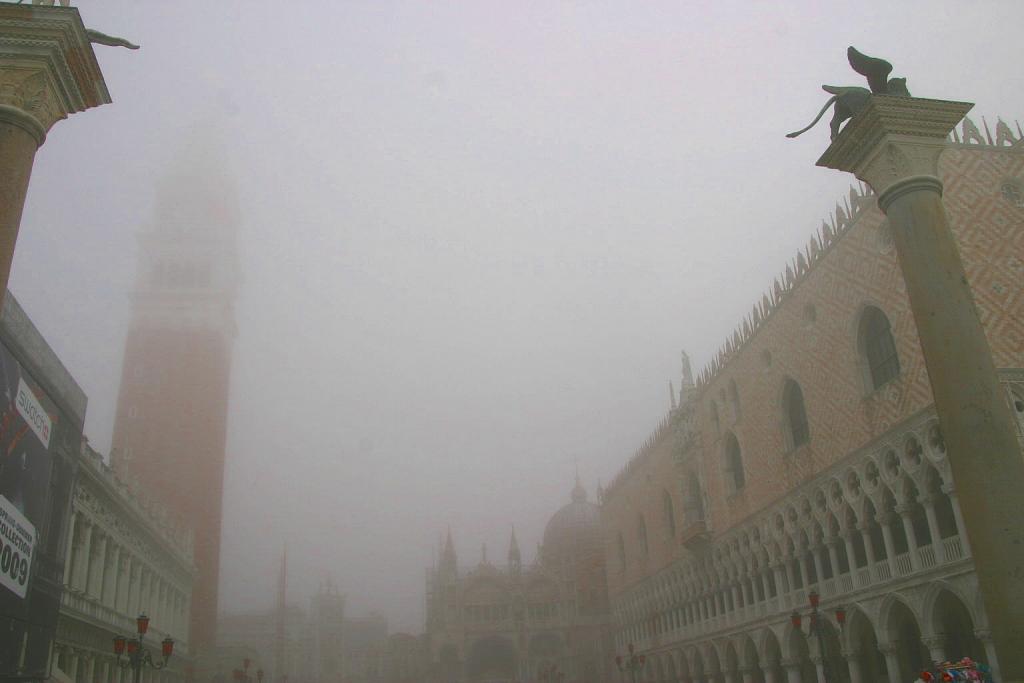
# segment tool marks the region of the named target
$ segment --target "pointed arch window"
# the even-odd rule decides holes
[[[642,514],[638,518],[638,523],[637,534],[642,554],[647,557],[649,551],[647,529],[645,520]]]
[[[728,486],[733,493],[739,491],[745,486],[745,477],[740,446],[736,437],[731,431],[726,435],[724,451],[724,464],[725,478]]]
[[[676,531],[676,523],[672,498],[668,491],[663,491],[662,497],[663,503],[663,511],[666,528],[670,537],[674,538]]]
[[[900,367],[898,355],[888,318],[881,310],[875,307],[868,307],[863,313],[860,326],[859,345],[867,371],[870,389],[875,390],[899,375]]]
[[[715,435],[717,435],[720,430],[720,422],[718,409],[714,399],[711,399],[709,408],[710,416]]]
[[[809,426],[802,391],[798,383],[791,379],[786,381],[783,393],[783,406],[787,440],[790,450],[798,448],[809,441]]]

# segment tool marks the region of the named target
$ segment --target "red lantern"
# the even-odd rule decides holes
[[[802,624],[801,616],[798,612],[794,610],[790,616],[791,622],[794,628],[800,629]]]
[[[162,642],[162,655],[166,661],[169,657],[173,654],[174,640],[167,636]]]
[[[126,641],[127,650],[127,654],[131,655],[135,654],[139,648],[139,643],[138,639],[130,639]]]
[[[925,671],[920,674],[919,678],[926,683],[931,683],[933,680],[933,676],[929,671]]]
[[[150,619],[144,612],[137,617],[137,630],[140,635],[145,635],[147,632]]]
[[[639,658],[639,663],[641,667],[643,667],[645,663],[645,655],[640,655]]]
[[[118,635],[113,639],[113,646],[115,655],[120,656],[124,653],[125,648],[126,644],[126,640],[124,636]]]
[[[846,619],[846,610],[842,607],[837,607],[835,613],[836,619],[840,627],[844,626]]]
[[[818,607],[820,600],[820,596],[816,591],[813,590],[809,593],[808,597],[811,607],[815,609]]]

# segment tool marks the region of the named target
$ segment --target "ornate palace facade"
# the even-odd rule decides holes
[[[599,506],[587,500],[587,494],[577,480],[570,502],[554,514],[546,528],[537,560],[533,565],[525,566],[513,531],[504,568],[489,563],[485,549],[479,565],[467,571],[459,570],[452,537],[449,533],[437,568],[428,573],[426,638],[429,661],[429,680],[446,682],[461,681],[512,680],[531,681],[563,674],[566,681],[586,681],[590,683],[611,680],[609,615]]]
[[[173,525],[167,513],[135,494],[113,474],[100,455],[83,443],[74,493],[61,604],[53,655],[55,667],[76,683],[131,683],[131,670],[118,667],[112,649],[114,635],[132,636],[136,631],[136,616],[145,612],[151,619],[145,646],[158,655],[161,640],[168,635],[175,640],[175,651],[167,668],[159,672],[144,668],[142,683],[170,683],[184,681],[192,660],[189,655],[189,612],[194,572],[191,531]]]
[[[941,430],[933,408],[929,380],[888,225],[868,192],[856,188],[733,334],[711,364],[693,382],[686,367],[681,401],[608,488],[601,508],[617,649],[623,653],[631,643],[647,657],[641,680],[699,682],[911,681],[928,662],[968,656],[996,665]],[[993,355],[1019,423],[1024,423],[1024,141],[1000,120],[994,139],[967,118],[942,155],[944,200]],[[809,633],[810,592],[820,595],[819,632]]]

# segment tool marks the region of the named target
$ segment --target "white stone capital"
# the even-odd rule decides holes
[[[879,203],[883,211],[896,193],[904,186],[941,192],[942,185],[938,178],[938,161],[949,134],[972,107],[972,103],[873,94],[863,110],[854,116],[816,163],[820,166],[852,173],[870,186],[879,197]]]

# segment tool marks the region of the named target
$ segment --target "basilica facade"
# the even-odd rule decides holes
[[[616,651],[623,653],[631,646],[644,655],[639,681],[757,683],[911,681],[932,662],[968,656],[999,669],[986,624],[969,543],[919,341],[888,223],[867,188],[854,189],[753,309],[706,369],[693,378],[684,356],[683,387],[661,425],[609,485],[601,509]],[[940,163],[946,209],[994,360],[1020,430],[1024,425],[1024,141],[1000,120],[993,135],[966,119],[947,144]]]
[[[536,562],[525,566],[513,531],[504,567],[491,563],[484,552],[480,563],[469,569],[460,569],[451,533],[447,536],[438,566],[427,574],[426,649],[430,681],[586,681],[590,683],[611,680],[611,640],[604,556],[599,509],[577,480],[569,502],[554,514],[547,524]]]

